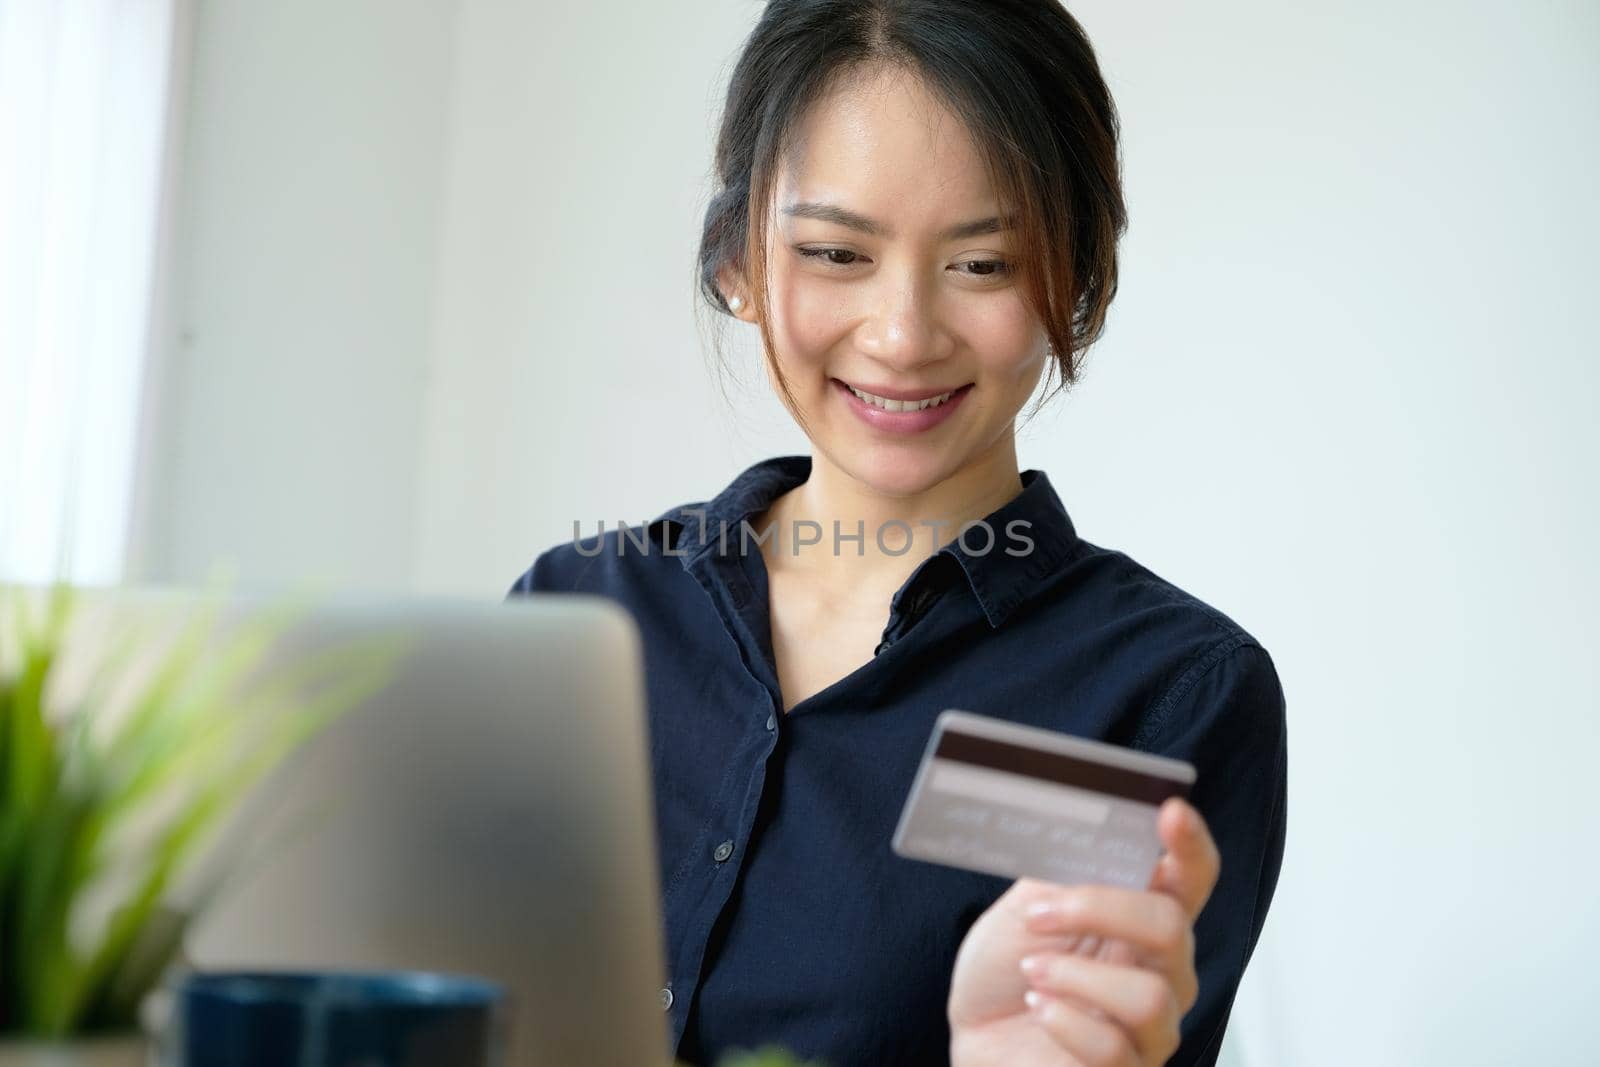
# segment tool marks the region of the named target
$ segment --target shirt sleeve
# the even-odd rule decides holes
[[[1189,800],[1204,818],[1222,856],[1219,880],[1195,924],[1196,969],[1199,981],[1198,999],[1181,1022],[1181,1043],[1167,1067],[1211,1067],[1216,1063],[1236,991],[1259,937],[1277,882],[1285,842],[1287,738],[1284,691],[1270,656],[1259,644],[1246,640],[1187,670],[1152,710],[1153,752],[1190,761],[1198,772]]]

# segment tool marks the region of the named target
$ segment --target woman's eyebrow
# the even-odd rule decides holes
[[[785,216],[811,219],[838,224],[874,236],[892,237],[892,230],[883,224],[851,210],[838,205],[817,202],[802,201],[789,204],[782,212]],[[958,240],[998,232],[1010,228],[1011,219],[991,216],[958,224],[947,229],[939,236],[943,240]]]

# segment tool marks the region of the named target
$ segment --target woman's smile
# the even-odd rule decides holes
[[[948,419],[971,390],[974,382],[941,391],[931,389],[909,390],[876,385],[869,389],[831,377],[830,384],[846,405],[862,422],[876,430],[906,434],[926,432]]]

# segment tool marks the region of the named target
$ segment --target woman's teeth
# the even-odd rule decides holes
[[[854,395],[873,406],[892,412],[915,411],[942,404],[953,395],[953,391],[921,400],[911,400],[903,401],[886,398],[865,392],[852,386],[848,386]]]

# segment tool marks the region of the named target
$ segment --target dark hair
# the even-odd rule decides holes
[[[1077,380],[1084,351],[1099,337],[1118,284],[1117,242],[1127,225],[1120,175],[1118,117],[1089,41],[1078,22],[1055,0],[771,0],[743,47],[729,84],[715,152],[716,190],[705,213],[697,266],[700,295],[716,309],[728,313],[717,275],[727,267],[744,273],[749,283],[768,360],[773,350],[766,279],[766,211],[781,162],[795,146],[797,122],[842,74],[863,64],[896,66],[919,75],[930,92],[965,122],[983,158],[1002,213],[1016,217],[1017,278],[1025,299],[1045,326],[1062,390]],[[794,408],[793,398],[778,366],[770,368]]]

